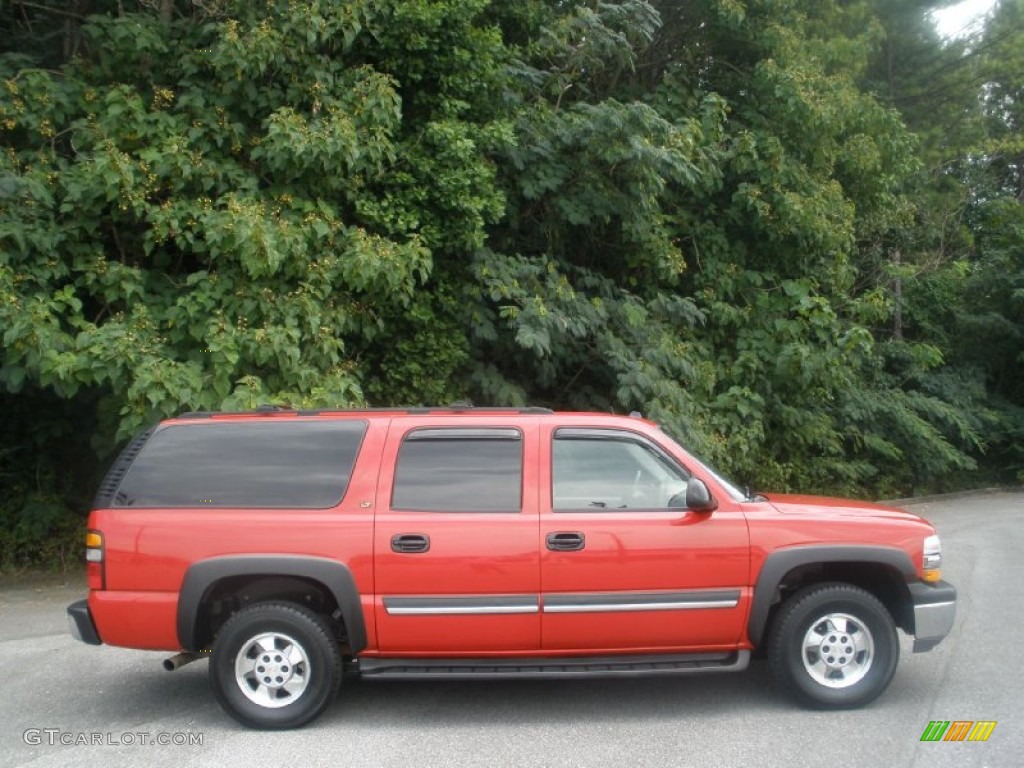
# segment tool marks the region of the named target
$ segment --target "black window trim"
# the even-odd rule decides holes
[[[476,427],[472,428],[460,427],[416,427],[411,429],[403,435],[401,442],[423,440],[451,440],[466,439],[519,441],[523,440],[523,432],[517,427]]]

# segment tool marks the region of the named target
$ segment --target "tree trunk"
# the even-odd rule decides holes
[[[902,295],[902,279],[898,271],[901,265],[901,251],[895,250],[893,254],[892,261],[893,265],[897,268],[897,272],[893,282],[894,318],[893,319],[893,339],[899,341],[903,339]]]

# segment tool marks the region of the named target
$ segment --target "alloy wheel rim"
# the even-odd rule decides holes
[[[826,687],[840,689],[854,685],[864,678],[873,664],[875,653],[875,646],[872,634],[863,621],[849,614],[841,613],[828,613],[812,621],[804,635],[801,647],[801,656],[804,668],[815,682]]]
[[[254,636],[242,644],[235,661],[235,680],[241,691],[249,700],[262,707],[279,708],[293,703],[305,693],[309,684],[311,668],[307,652],[298,642],[288,635],[276,632],[265,632]]]

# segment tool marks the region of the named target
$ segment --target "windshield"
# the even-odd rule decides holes
[[[697,463],[702,469],[713,477],[719,485],[723,487],[735,501],[750,501],[755,499],[751,494],[742,490],[734,483],[726,478],[714,468],[706,463],[699,460],[694,457],[693,461]],[[677,447],[682,449],[678,442],[670,432],[660,425],[657,427],[667,439]]]

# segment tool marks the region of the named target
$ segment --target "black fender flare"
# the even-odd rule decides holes
[[[755,647],[759,645],[764,635],[774,595],[784,576],[792,570],[802,565],[857,562],[878,564],[892,567],[909,582],[917,580],[917,574],[909,555],[902,549],[891,547],[863,545],[810,545],[792,547],[773,552],[767,556],[755,583],[747,633],[749,640]]]
[[[182,649],[195,652],[201,650],[197,645],[196,630],[201,602],[210,587],[220,579],[242,576],[282,576],[309,579],[323,584],[331,591],[340,609],[353,655],[367,646],[366,630],[359,593],[350,569],[342,562],[320,557],[279,554],[256,555],[230,555],[211,558],[194,563],[186,571],[179,593],[177,612],[177,633]]]

